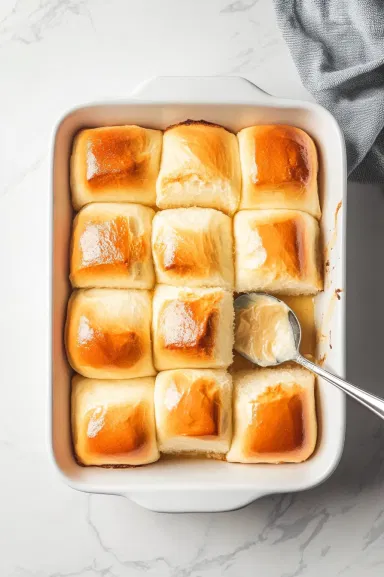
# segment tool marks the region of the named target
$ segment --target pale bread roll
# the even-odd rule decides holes
[[[144,465],[158,460],[159,454],[156,438],[153,395],[155,378],[151,377],[117,381],[89,379],[76,375],[72,382],[72,400],[71,404],[73,445],[77,460],[83,465],[112,466]]]
[[[152,220],[155,212],[150,208],[135,204],[123,203],[92,203],[81,209],[74,220],[73,226],[70,265],[70,279],[73,287],[84,288],[98,287],[152,289],[155,281],[151,250],[151,242]]]
[[[71,159],[71,168],[70,175],[73,205],[76,211],[86,204],[97,201],[131,202],[154,206],[156,198],[156,180],[159,171],[162,141],[162,132],[133,125],[88,129],[80,131],[75,138]]]
[[[68,359],[73,369],[85,377],[107,379],[122,379],[155,375],[152,359],[150,327],[151,323],[151,292],[142,290],[104,289],[81,289],[72,293],[68,306],[66,329],[66,343]]]
[[[316,147],[310,136],[302,130],[293,126],[279,125],[250,126],[242,130],[238,134],[242,179],[242,191],[240,209],[295,209],[304,211],[319,219],[321,215],[317,185],[318,163]]]
[[[234,220],[236,289],[237,292],[262,291],[287,295],[304,295],[315,294],[323,289],[322,271],[318,222],[311,216],[303,212],[290,210],[245,210],[236,214]]]
[[[234,429],[232,444],[226,459],[231,462],[250,463],[275,463],[290,462],[295,463],[304,461],[310,457],[316,445],[317,433],[314,386],[315,376],[302,368],[291,368],[281,367],[264,369],[242,371],[234,375],[233,415]]]
[[[156,188],[157,192],[157,207],[162,208],[189,207],[194,206],[215,208],[231,215],[237,210],[240,198],[241,178],[238,145],[236,136],[222,127],[203,121],[187,121],[169,128],[164,132],[161,166]]]
[[[225,370],[196,369],[183,369],[166,371],[159,373],[156,378],[155,391],[155,407],[157,434],[160,451],[164,453],[193,453],[206,454],[212,457],[216,457],[225,454],[229,449],[232,431],[232,378]]]
[[[232,225],[231,218],[216,209],[200,208],[180,208],[160,211],[156,214],[153,221],[152,244],[153,257],[156,271],[157,282],[163,284],[196,287],[220,287],[232,290],[234,282]]]
[[[232,360],[234,311],[232,294],[219,288],[197,288],[175,287],[160,285],[155,288],[153,303],[153,342],[154,362],[157,370],[163,370],[177,368],[225,368],[231,364]]]

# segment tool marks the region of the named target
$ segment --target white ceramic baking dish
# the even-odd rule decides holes
[[[124,469],[84,468],[77,464],[72,453],[70,425],[70,369],[67,363],[63,341],[63,333],[67,302],[70,289],[68,278],[69,239],[73,214],[70,200],[69,177],[69,158],[74,135],[80,128],[125,124],[134,124],[161,129],[185,119],[203,119],[222,125],[235,132],[248,125],[278,123],[295,125],[307,131],[315,140],[320,158],[319,184],[323,214],[321,224],[326,262],[326,289],[316,299],[315,311],[317,328],[320,334],[318,356],[325,359],[325,367],[341,376],[345,376],[345,229],[346,203],[346,163],[343,136],[335,120],[326,110],[312,103],[278,99],[265,93],[245,79],[232,77],[200,77],[168,78],[154,78],[140,86],[128,100],[88,105],[70,111],[58,122],[53,139],[53,176],[52,185],[53,207],[52,312],[52,363],[50,437],[53,459],[63,480],[75,489],[98,493],[121,494],[150,509],[158,511],[219,511],[239,508],[266,494],[304,490],[322,482],[333,472],[341,456],[345,429],[345,398],[341,392],[325,382],[318,382],[319,441],[314,455],[306,463],[273,465],[241,465],[209,460],[165,460],[143,467]]]

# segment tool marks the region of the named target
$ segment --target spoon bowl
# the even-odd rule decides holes
[[[258,293],[253,292],[241,295],[235,299],[234,304],[236,323],[235,344],[234,349],[250,361],[262,367],[270,367],[277,366],[284,362],[292,360],[298,355],[301,341],[301,327],[298,319],[290,307],[279,298],[262,292]],[[253,332],[249,330],[251,323],[255,327]],[[279,340],[286,347],[278,346],[280,342],[271,342]],[[245,323],[243,313],[247,314]],[[250,346],[243,346],[247,341]]]

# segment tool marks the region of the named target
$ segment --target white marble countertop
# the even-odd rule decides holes
[[[48,323],[48,224],[49,166],[48,149],[53,126],[58,117],[71,106],[85,102],[127,96],[138,83],[154,75],[232,74],[245,76],[273,95],[308,98],[275,23],[271,0],[2,0],[0,4],[0,115],[1,119],[0,244],[2,270],[0,323],[2,406],[0,424],[0,576],[5,577],[133,577],[144,573],[155,576],[202,577],[257,575],[272,577],[317,576],[377,577],[384,573],[384,425],[359,407],[348,403],[348,427],[344,456],[335,474],[323,485],[305,493],[264,498],[234,513],[173,515],[157,514],[142,509],[124,498],[81,494],[70,489],[58,479],[48,458],[46,448],[49,328]],[[383,194],[378,188],[349,186],[348,227],[348,378],[383,395],[381,370],[383,307],[379,300],[384,282],[382,259],[384,209]]]

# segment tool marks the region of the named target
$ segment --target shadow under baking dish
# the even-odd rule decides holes
[[[235,132],[246,126],[257,124],[282,123],[300,127],[311,135],[317,146],[321,168],[319,186],[323,214],[321,228],[324,246],[327,253],[327,265],[325,269],[325,291],[315,298],[315,321],[319,336],[316,355],[332,371],[342,376],[345,372],[345,311],[344,300],[345,256],[344,245],[345,223],[345,158],[343,141],[336,122],[324,109],[310,103],[298,103],[265,97],[264,102],[251,103],[249,98],[232,104],[152,103],[129,102],[125,104],[107,104],[80,108],[69,113],[59,124],[55,135],[53,157],[53,249],[52,272],[52,388],[51,442],[54,461],[65,482],[77,489],[92,492],[132,495],[136,491],[204,491],[247,491],[256,497],[270,493],[296,491],[315,486],[330,475],[338,463],[343,447],[345,424],[345,399],[341,392],[320,380],[317,385],[318,418],[320,435],[315,453],[309,460],[301,464],[251,465],[236,464],[206,459],[162,459],[157,463],[135,468],[117,468],[81,467],[75,460],[72,449],[70,425],[70,381],[71,371],[67,363],[63,340],[66,309],[70,288],[68,277],[68,261],[70,234],[73,215],[70,199],[69,180],[69,157],[74,136],[81,128],[123,124],[136,124],[151,128],[163,129],[186,118],[203,119],[222,125]],[[244,501],[239,497],[239,506]]]

